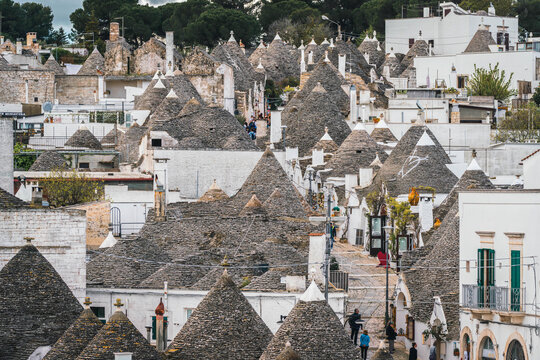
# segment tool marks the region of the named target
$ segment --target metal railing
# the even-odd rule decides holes
[[[341,289],[347,292],[349,288],[349,273],[347,272],[342,271],[338,270],[332,270],[334,271],[330,271],[330,275],[329,279],[330,283],[334,285],[336,288]]]
[[[513,288],[494,286],[462,285],[463,306],[467,308],[478,309],[488,309],[500,311],[521,312],[525,311],[525,288]]]

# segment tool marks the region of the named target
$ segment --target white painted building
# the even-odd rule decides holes
[[[422,38],[431,45],[433,54],[442,55],[453,55],[463,52],[476,32],[480,24],[489,25],[494,40],[499,40],[503,45],[508,37],[508,44],[515,44],[518,40],[518,18],[496,16],[496,9],[490,8],[488,12],[480,11],[473,13],[464,10],[452,2],[445,2],[440,4],[440,15],[433,14],[429,8],[424,8],[424,17],[418,18],[389,19],[385,20],[385,52],[390,53],[391,51],[405,54],[419,36],[421,30]]]
[[[425,86],[432,87],[437,83],[444,82],[448,88],[453,87],[459,90],[465,89],[469,79],[473,74],[475,70],[475,66],[479,68],[487,68],[499,64],[499,69],[505,71],[507,77],[511,74],[513,74],[511,85],[512,89],[518,90],[518,81],[530,81],[532,90],[540,85],[540,52],[532,51],[506,51],[502,52],[496,51],[497,52],[465,53],[419,57],[414,58],[414,65],[416,68],[417,86]]]
[[[540,248],[537,241],[540,236],[540,189],[514,191],[508,190],[478,191],[471,190],[460,193],[459,202],[460,224],[460,296],[461,354],[468,350],[470,359],[502,360],[507,359],[531,360],[540,358],[540,322],[538,316],[538,260],[540,256]],[[535,175],[539,173],[539,168],[535,167]]]

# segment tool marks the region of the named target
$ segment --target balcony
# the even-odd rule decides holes
[[[501,320],[513,323],[520,323],[524,317],[525,311],[525,288],[513,288],[493,286],[463,285],[462,299],[463,307],[470,309],[474,317],[483,320],[491,320],[494,313],[499,314]]]

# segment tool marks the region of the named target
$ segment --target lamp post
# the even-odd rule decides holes
[[[341,25],[338,23],[330,19],[325,15],[322,15],[322,20],[328,21],[336,25],[337,25],[338,29],[338,39],[341,39]]]
[[[385,231],[385,256],[386,262],[385,266],[386,270],[386,275],[385,296],[385,328],[388,324],[389,320],[389,264],[388,241],[388,233],[393,230],[393,226],[391,225],[387,225],[382,227]]]
[[[310,207],[313,208],[313,198],[312,185],[314,169],[310,166],[308,166],[307,169],[309,184],[308,199]]]

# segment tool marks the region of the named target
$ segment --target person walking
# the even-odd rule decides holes
[[[430,348],[429,360],[437,360],[437,353],[435,345],[433,344]]]
[[[409,351],[409,360],[417,360],[417,345],[414,341]]]
[[[386,327],[386,332],[387,338],[389,342],[389,352],[392,353],[395,351],[394,346],[394,341],[396,340],[397,334],[393,326],[393,322],[389,322],[387,328]]]
[[[367,330],[363,330],[363,334],[360,336],[360,340],[361,356],[363,360],[367,360],[367,354],[370,342],[370,338],[368,334],[368,330],[366,329]]]
[[[348,320],[347,320],[351,329],[351,340],[353,340],[355,345],[358,346],[358,334],[361,323],[360,325],[361,316],[359,313],[359,309],[355,309],[353,314],[349,316]]]

